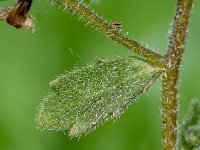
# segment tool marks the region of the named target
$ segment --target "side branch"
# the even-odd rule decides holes
[[[122,45],[133,51],[137,54],[147,59],[157,66],[162,68],[165,66],[163,57],[160,55],[156,53],[141,45],[134,40],[130,39],[126,37],[110,25],[102,18],[97,15],[94,11],[89,9],[87,5],[82,2],[75,0],[54,0],[52,1],[60,4],[74,12],[78,14],[89,22],[90,22],[92,26],[96,28],[98,30],[104,33],[109,37],[115,41],[116,41]]]
[[[192,8],[193,0],[178,0],[176,12],[174,19],[172,30],[172,32],[169,39],[168,56],[167,67],[163,76],[163,106],[162,113],[163,129],[163,133],[162,131],[163,136],[162,141],[164,150],[174,150],[177,145],[177,141],[178,121],[177,117],[178,111],[178,95],[177,97],[178,89],[178,85],[179,75],[180,65],[182,60],[182,56],[187,36],[187,33],[190,15]]]

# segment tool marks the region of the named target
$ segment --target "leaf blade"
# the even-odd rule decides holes
[[[54,80],[50,82],[50,88],[53,90],[43,100],[39,107],[36,122],[39,128],[54,130],[65,130],[69,129],[69,137],[78,137],[91,131],[98,125],[108,120],[118,118],[128,106],[134,98],[135,98],[140,94],[147,91],[147,90],[155,81],[160,75],[162,69],[153,67],[146,62],[132,57],[128,58],[122,58],[111,60],[96,60],[94,63],[80,69],[75,69],[60,76],[59,76]]]

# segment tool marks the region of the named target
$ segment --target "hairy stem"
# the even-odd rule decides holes
[[[167,57],[165,58],[158,54],[139,44],[134,40],[128,38],[122,34],[111,25],[107,23],[104,19],[98,16],[93,10],[89,9],[87,5],[77,0],[52,0],[52,1],[60,4],[69,9],[73,12],[78,14],[82,18],[83,18],[98,30],[106,34],[110,38],[131,50],[137,54],[147,59],[157,66],[165,69],[163,77],[163,107],[162,111],[163,129],[163,135],[162,142],[164,150],[175,150],[177,143],[178,119],[177,121],[178,107],[178,95],[177,97],[178,90],[178,86],[179,72],[182,56],[187,35],[190,13],[192,8],[193,0],[178,0],[176,12],[173,23],[172,32],[169,38],[169,45],[168,50]]]
[[[182,56],[187,35],[190,13],[192,8],[193,0],[178,0],[176,12],[174,19],[172,30],[169,40],[168,54],[167,61],[167,67],[163,76],[163,107],[162,111],[163,129],[163,137],[162,141],[163,147],[164,150],[173,150],[176,148],[177,144],[177,140],[178,122],[177,118],[178,110],[178,85],[179,75],[180,65],[182,60]]]
[[[93,10],[89,9],[87,5],[82,2],[75,0],[53,0],[53,2],[56,2],[64,6],[64,7],[69,9],[75,13],[76,13],[82,17],[87,21],[94,27],[98,30],[104,33],[109,37],[115,41],[116,41],[122,45],[133,51],[137,54],[147,59],[157,66],[162,68],[165,66],[163,57],[160,55],[156,53],[141,45],[134,40],[130,39],[126,37],[117,30],[107,23],[103,18],[98,16]]]

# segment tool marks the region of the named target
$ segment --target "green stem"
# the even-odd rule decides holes
[[[165,150],[173,150],[176,148],[177,144],[178,118],[177,120],[178,108],[178,85],[180,65],[182,60],[182,56],[187,36],[188,25],[193,2],[193,0],[178,0],[176,12],[174,19],[172,30],[172,32],[170,36],[169,42],[167,62],[167,67],[163,76],[163,107],[162,111],[163,129],[163,136],[162,140],[163,148]]]
[[[116,41],[122,45],[133,51],[137,54],[147,59],[157,66],[163,68],[165,65],[163,57],[160,55],[139,44],[134,40],[130,39],[126,37],[106,22],[103,18],[98,16],[94,11],[88,8],[87,5],[82,2],[75,0],[53,0],[53,1],[58,3],[69,9],[78,14],[91,24],[94,27],[98,30],[104,33],[109,37],[115,41]]]

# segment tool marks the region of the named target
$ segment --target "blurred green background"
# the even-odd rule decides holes
[[[24,29],[18,30],[9,26],[5,23],[0,22],[0,150],[134,150],[161,150],[161,121],[160,117],[161,101],[161,85],[159,81],[147,94],[141,96],[139,100],[133,103],[120,119],[106,123],[95,131],[80,139],[74,139],[70,140],[63,132],[47,131],[41,131],[36,129],[34,120],[37,108],[43,97],[48,91],[48,82],[55,78],[55,76],[64,72],[64,70],[69,70],[75,66],[81,66],[94,60],[95,57],[104,58],[119,56],[125,57],[133,54],[130,51],[109,39],[105,37],[102,33],[97,32],[84,22],[78,21],[77,16],[73,16],[70,12],[64,13],[60,7],[56,6],[51,6],[48,1],[35,0],[31,9],[31,14],[35,19],[37,31],[33,34]],[[101,0],[86,1],[100,14],[112,22],[119,21],[123,23],[122,29],[129,32],[130,37],[132,37],[143,43],[147,43],[157,51],[163,54],[166,52],[168,31],[173,17],[174,9],[176,4],[175,0]],[[194,98],[200,98],[200,71],[199,67],[200,61],[199,39],[200,31],[200,1],[195,0],[195,5],[190,26],[190,34],[183,61],[183,65],[181,69],[180,96],[180,112],[179,119],[181,121],[188,108],[189,101]],[[14,0],[0,1],[0,7],[5,7],[14,2]]]

